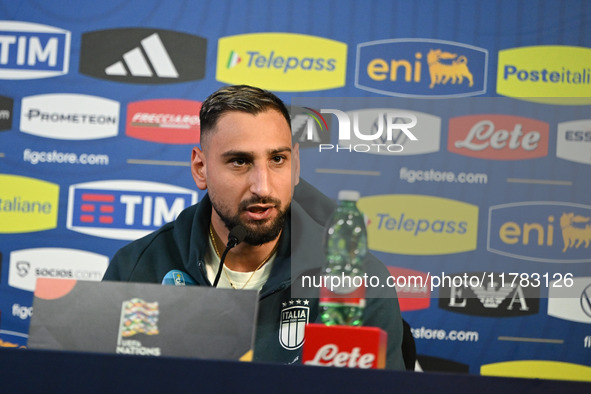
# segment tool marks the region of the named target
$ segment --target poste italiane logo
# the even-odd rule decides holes
[[[530,101],[566,105],[591,103],[591,96],[590,92],[591,84],[591,48],[568,46],[529,46],[531,47],[512,48],[499,51],[497,77],[497,94],[518,98]]]
[[[311,91],[335,88],[345,86],[347,45],[341,42],[324,38],[307,35],[286,33],[254,33],[220,38],[218,42],[218,54],[216,70],[216,80],[226,83],[245,83],[276,91]]]
[[[0,174],[0,183],[2,187],[0,191],[0,233],[18,233],[39,231],[57,228],[57,220],[59,193],[59,185],[37,179],[14,175]]]
[[[439,197],[421,195],[380,195],[361,198],[358,203],[359,208],[370,220],[368,231],[369,247],[374,250],[392,253],[415,255],[429,255],[458,253],[477,249],[478,206],[463,202]]]

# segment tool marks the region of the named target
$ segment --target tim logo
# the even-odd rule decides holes
[[[326,144],[330,143],[330,130],[332,119],[323,117],[318,110],[307,107],[290,106],[291,127],[293,138],[299,144],[301,148],[308,148],[317,147],[321,144]]]
[[[131,137],[152,142],[172,144],[198,144],[200,141],[200,124],[199,113],[201,106],[201,102],[189,100],[175,99],[164,99],[162,100],[149,100],[131,103],[128,106],[127,113],[126,134]]]
[[[132,83],[163,84],[189,81],[202,79],[205,75],[206,39],[188,34],[166,30],[139,28],[125,28],[90,32],[82,35],[82,44],[80,59],[80,73],[103,79]]]
[[[439,307],[449,311],[478,316],[501,317],[515,317],[539,313],[539,302],[540,294],[539,287],[521,287],[518,282],[512,286],[511,279],[508,280],[506,275],[503,281],[499,274],[492,273],[473,272],[450,275],[451,281],[443,281],[444,285],[440,288],[439,299]],[[469,277],[470,280],[462,280]],[[481,280],[471,280],[476,278]]]
[[[449,120],[449,126],[448,151],[470,157],[493,160],[521,160],[545,157],[548,153],[549,127],[548,123],[529,118],[510,115],[485,114],[456,117]]]
[[[280,317],[279,340],[282,347],[289,350],[293,350],[301,347],[304,341],[305,333],[305,327],[309,320],[309,300],[296,299],[298,300],[291,300],[282,304],[281,316]]]
[[[166,223],[175,219],[182,210],[197,202],[197,193],[191,190],[171,185],[152,182],[119,180],[84,183],[70,186],[68,206],[67,229],[99,237],[115,239],[132,240],[148,234]]]
[[[591,262],[591,206],[564,202],[525,202],[494,206],[489,209],[489,224],[487,249],[491,252],[511,257],[532,261],[562,263]]]
[[[34,79],[52,77],[67,74],[69,67],[70,41],[70,32],[59,28],[34,23],[10,21],[0,21],[0,79]]]
[[[449,41],[417,39],[395,39],[375,41],[359,44],[357,48],[357,62],[355,86],[361,89],[391,96],[420,97],[454,97],[480,95],[486,93],[486,82],[488,53],[485,49]]]

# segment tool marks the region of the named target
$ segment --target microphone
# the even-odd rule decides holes
[[[223,268],[223,264],[226,256],[230,249],[234,247],[243,241],[246,236],[246,229],[242,225],[238,224],[231,229],[228,237],[228,241],[225,249],[222,255],[220,260],[220,264],[212,287],[217,287],[221,274]]]
[[[196,283],[190,275],[182,271],[178,270],[170,270],[164,277],[162,281],[162,285],[186,286],[187,285],[196,285]]]

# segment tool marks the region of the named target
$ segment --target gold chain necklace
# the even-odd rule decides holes
[[[267,263],[276,251],[279,243],[278,240],[269,255],[261,262],[257,268],[253,271],[248,279],[240,289],[244,289],[248,284],[255,274],[263,265]],[[221,255],[217,247],[217,243],[216,242],[212,224],[210,222],[209,232],[210,238],[214,248],[216,254],[221,260]],[[223,270],[226,277],[228,281],[233,289],[238,289],[233,283],[230,278],[226,271],[227,267],[226,268],[224,264]]]

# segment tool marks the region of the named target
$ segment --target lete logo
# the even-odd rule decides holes
[[[538,158],[548,156],[549,127],[547,123],[533,119],[510,115],[480,114],[457,117],[450,119],[449,126],[448,151],[458,154],[478,158],[496,160],[518,160]]]

